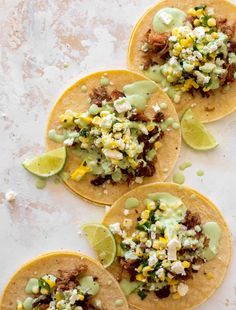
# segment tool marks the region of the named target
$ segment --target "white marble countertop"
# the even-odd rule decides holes
[[[96,70],[114,68],[122,68],[126,66],[126,50],[131,29],[137,20],[150,5],[154,4],[156,0],[90,0],[2,0],[0,7],[1,37],[0,124],[1,149],[0,164],[0,245],[1,249],[0,262],[1,267],[0,288],[2,289],[13,272],[20,264],[42,252],[59,249],[67,249],[78,250],[93,255],[87,243],[78,233],[80,224],[90,221],[100,221],[105,213],[103,208],[90,205],[72,194],[61,184],[49,182],[45,190],[38,190],[35,186],[35,178],[22,169],[21,162],[26,158],[44,150],[45,127],[48,114],[60,93],[68,86],[84,75]],[[236,310],[236,208],[235,204],[236,200],[236,113],[208,126],[220,144],[215,150],[205,153],[197,153],[183,146],[178,164],[190,159],[194,165],[185,172],[187,184],[197,189],[214,201],[224,214],[233,235],[233,259],[229,271],[223,284],[209,301],[197,309],[204,310]],[[10,189],[18,193],[15,202],[10,204],[5,199],[5,193]],[[196,172],[199,168],[205,171],[204,177],[197,177]]]

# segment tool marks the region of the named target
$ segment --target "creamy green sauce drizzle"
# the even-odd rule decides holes
[[[131,282],[127,279],[123,278],[120,282],[121,283],[119,283],[122,290],[126,297],[127,296],[128,296],[134,292],[141,284],[140,282],[135,281]]]
[[[208,260],[211,260],[217,255],[218,251],[219,243],[221,235],[221,229],[219,225],[215,222],[207,222],[207,223],[203,225],[203,230],[205,234],[209,239],[209,247],[203,250],[204,257]]]
[[[180,184],[183,184],[185,181],[185,176],[181,173],[179,172],[174,174],[172,179],[174,183],[182,185]]]
[[[115,302],[115,306],[122,306],[124,304],[124,300],[122,299],[116,299]]]
[[[168,104],[164,102],[161,102],[159,105],[160,109],[162,110],[166,110],[168,108]]]
[[[48,133],[48,138],[57,143],[61,143],[67,138],[67,134],[66,133],[62,134],[57,134],[55,129],[51,129]]]
[[[192,163],[189,161],[182,163],[179,167],[180,170],[182,171],[192,166]]]
[[[183,11],[176,8],[166,8],[159,10],[155,15],[153,19],[152,26],[154,31],[158,33],[169,32],[175,27],[178,27],[183,26],[185,20],[187,16],[186,15]]]
[[[35,184],[36,188],[40,189],[44,189],[47,183],[47,179],[43,178],[37,178],[36,183]]]
[[[174,122],[172,125],[172,127],[174,130],[178,130],[180,128],[180,124],[178,122]]]
[[[197,176],[202,176],[206,173],[202,170],[199,170],[196,172]]]
[[[137,198],[133,197],[129,197],[131,198],[128,198],[125,202],[124,208],[127,209],[133,209],[139,207],[140,203],[140,202]]]
[[[125,95],[129,101],[131,105],[132,106],[138,110],[144,110],[146,106],[148,100],[151,94],[155,93],[158,89],[157,85],[152,81],[139,81],[134,83],[125,85],[123,88],[123,91]]]

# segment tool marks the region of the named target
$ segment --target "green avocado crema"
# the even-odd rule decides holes
[[[122,93],[119,98],[113,99],[102,100],[99,104],[91,103],[87,111],[80,113],[70,110],[66,110],[65,113],[59,116],[60,125],[55,128],[50,129],[47,137],[57,143],[62,143],[72,150],[73,154],[81,159],[81,164],[70,176],[73,180],[78,182],[83,178],[85,174],[90,173],[96,178],[90,182],[95,185],[100,185],[107,181],[116,182],[126,182],[131,179],[133,182],[142,183],[145,176],[145,170],[151,165],[151,173],[154,173],[157,151],[155,142],[159,141],[164,125],[165,129],[169,126],[173,128],[174,119],[170,118],[167,119],[167,124],[160,123],[142,114],[151,96],[158,90],[158,86],[153,81],[145,80],[140,80],[123,86],[124,97]],[[100,81],[109,81],[108,76],[102,75]],[[145,139],[150,142],[150,147],[146,148]],[[103,91],[109,95],[108,91],[105,87],[107,83],[103,84],[104,88]],[[145,116],[145,121],[141,118]],[[163,104],[164,108],[168,107]],[[95,179],[99,177],[98,181]]]
[[[123,87],[124,94],[125,94],[127,98],[130,102],[132,106],[138,110],[144,110],[146,106],[148,100],[150,96],[158,90],[157,86],[154,82],[150,81],[139,81],[132,84],[128,84]]]
[[[38,309],[38,304],[48,296],[49,296],[51,301],[49,305],[48,310],[61,309],[65,309],[76,310],[77,306],[76,301],[80,301],[82,308],[83,306],[83,301],[88,300],[92,297],[97,295],[99,291],[100,287],[98,282],[91,276],[86,276],[73,280],[77,286],[73,288],[64,290],[57,289],[56,284],[57,277],[53,275],[48,274],[38,278],[33,278],[29,279],[26,285],[25,289],[25,293],[32,296],[26,297],[23,301],[17,300],[16,303],[17,304],[16,309],[19,310],[34,310]]]
[[[206,236],[208,237],[209,241],[209,246],[205,249],[203,250],[203,254],[204,256],[208,261],[214,259],[218,252],[219,243],[221,235],[221,229],[219,225],[215,222],[208,222],[203,225],[203,230]]]
[[[154,15],[152,26],[153,26],[153,30],[158,33],[169,32],[175,27],[178,27],[183,26],[184,22],[185,21],[187,16],[186,13],[179,9],[175,8],[165,8],[160,10]]]
[[[135,197],[130,197],[125,201],[124,206],[131,204],[131,205],[140,206],[142,211],[137,216],[136,228],[130,234],[130,228],[133,222],[130,218],[124,219],[123,224],[119,223],[114,223],[109,225],[111,232],[120,236],[121,240],[118,246],[120,249],[118,256],[122,257],[122,265],[126,262],[131,266],[133,265],[129,263],[133,261],[135,268],[130,273],[126,273],[121,280],[120,285],[125,295],[138,294],[142,300],[151,292],[155,291],[156,295],[164,288],[172,294],[177,290],[181,298],[188,293],[188,282],[185,278],[186,274],[193,276],[207,261],[212,259],[217,255],[221,233],[219,225],[215,222],[201,223],[201,214],[197,214],[197,208],[190,211],[182,198],[167,192],[150,192],[144,201],[140,201]],[[190,198],[190,203],[193,208],[195,200]],[[175,285],[175,290],[171,287]]]
[[[137,198],[133,197],[128,198],[125,202],[125,206],[124,204],[125,209],[133,209],[139,207],[140,203],[140,202]]]

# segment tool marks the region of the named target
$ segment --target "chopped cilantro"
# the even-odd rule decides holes
[[[147,293],[145,291],[141,290],[140,289],[137,293],[141,299],[142,300],[143,300],[147,297]]]
[[[205,5],[200,5],[193,8],[197,11],[198,10],[204,9],[202,10],[206,9],[207,6]]]

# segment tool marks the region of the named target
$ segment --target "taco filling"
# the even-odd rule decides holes
[[[25,292],[29,295],[24,301],[17,301],[17,310],[41,310],[45,309],[50,310],[62,309],[79,310],[83,310],[102,309],[101,305],[97,299],[91,301],[92,297],[96,296],[99,290],[99,285],[96,278],[91,276],[82,276],[87,270],[87,265],[80,265],[79,268],[72,270],[58,270],[59,277],[57,277],[51,274],[46,274],[39,278],[30,278],[25,287]]]
[[[217,222],[207,222],[203,224],[199,213],[188,210],[188,206],[184,205],[180,198],[165,192],[149,193],[143,203],[145,208],[139,215],[137,222],[126,216],[122,223],[113,223],[108,226],[114,235],[116,235],[120,247],[118,258],[122,273],[125,272],[126,276],[121,280],[121,284],[126,292],[134,292],[139,295],[141,300],[145,299],[150,292],[154,293],[159,299],[166,298],[170,296],[174,299],[178,299],[183,298],[189,291],[188,280],[194,278],[194,274],[198,272],[205,263],[215,258],[218,252],[218,248],[221,235],[221,230]],[[124,214],[128,215],[130,209],[141,205],[141,201],[131,197],[125,201],[125,210]],[[205,276],[211,277],[210,273]],[[192,203],[194,206],[194,199]]]
[[[159,83],[169,96],[177,103],[181,100],[181,94],[185,92],[189,92],[193,94],[198,91],[204,97],[209,97],[214,90],[221,88],[227,89],[230,84],[236,79],[236,42],[232,39],[235,32],[235,24],[229,24],[226,18],[216,18],[214,15],[214,9],[202,4],[188,10],[187,14],[181,10],[174,8],[163,8],[156,13],[152,21],[152,27],[146,33],[143,39],[140,49],[143,61],[140,67],[146,76]]]
[[[75,181],[80,181],[86,174],[90,174],[95,177],[91,180],[91,185],[98,186],[106,182],[114,184],[119,183],[142,183],[144,177],[150,177],[154,175],[156,171],[155,165],[158,155],[158,149],[161,145],[160,141],[163,137],[164,131],[168,126],[172,126],[172,129],[179,129],[179,125],[170,117],[164,124],[165,116],[158,106],[154,106],[152,111],[154,116],[150,119],[144,112],[146,104],[151,94],[157,92],[157,87],[154,82],[148,81],[141,81],[125,85],[122,92],[116,89],[109,92],[106,86],[100,86],[92,91],[89,97],[89,101],[90,105],[87,111],[80,113],[70,110],[66,110],[63,114],[59,116],[60,125],[52,129],[48,133],[48,137],[56,142],[62,143],[72,150],[74,155],[79,157],[82,161],[79,167],[71,173],[71,179]]]

